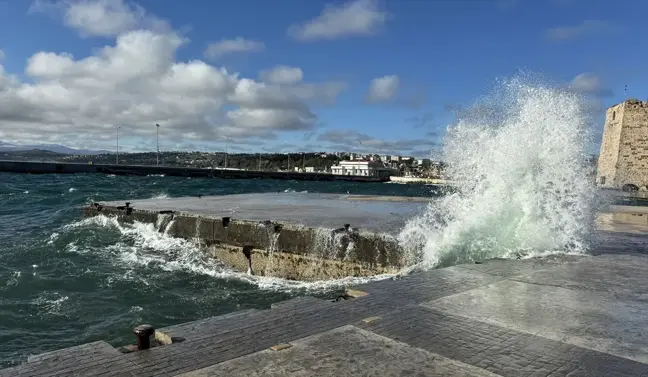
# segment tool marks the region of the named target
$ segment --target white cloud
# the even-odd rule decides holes
[[[395,97],[399,87],[400,81],[399,77],[395,75],[389,75],[378,78],[372,80],[370,86],[369,90],[367,94],[367,100],[373,103],[382,102],[386,102],[391,100]]]
[[[198,141],[202,143],[218,140],[224,135],[241,138],[276,137],[276,132],[314,129],[318,117],[309,109],[312,103],[331,104],[346,86],[339,82],[277,84],[252,80],[200,60],[176,61],[177,50],[190,41],[171,31],[147,30],[135,30],[121,33],[116,37],[115,42],[96,50],[92,56],[77,58],[69,54],[41,51],[30,57],[24,70],[28,78],[23,81],[5,71],[0,63],[0,140],[23,143],[40,142],[62,142],[71,146],[91,146],[95,148],[110,148],[114,142],[114,127],[120,124],[123,138],[140,137],[153,140],[156,122],[161,125],[166,139],[188,142]]]
[[[605,88],[599,76],[592,73],[586,73],[582,73],[574,77],[570,82],[569,89],[575,92],[586,94],[591,94],[597,96],[606,96],[611,95],[611,91],[609,88]]]
[[[546,31],[546,37],[551,40],[567,40],[589,35],[613,32],[617,30],[617,27],[609,22],[598,20],[586,20],[579,24],[571,26],[564,26],[551,28]]]
[[[224,39],[209,45],[205,51],[205,57],[212,59],[217,59],[225,55],[234,53],[255,52],[262,51],[266,46],[261,42],[251,40],[247,40],[241,37],[238,37],[234,39]]]
[[[278,84],[293,84],[299,82],[303,79],[303,72],[300,68],[296,67],[292,67],[280,65],[273,68],[269,70],[265,70],[260,73],[261,79],[266,82]]]
[[[113,37],[125,32],[139,29],[164,30],[169,30],[168,24],[159,18],[149,14],[141,6],[121,0],[65,0],[50,2],[43,0],[37,0],[30,8],[30,12],[45,12],[57,17],[61,17],[67,26],[78,31],[82,36],[94,36]]]
[[[353,0],[341,5],[327,5],[319,16],[306,22],[293,25],[288,28],[288,35],[299,40],[306,41],[328,39],[328,40],[335,39],[347,36],[366,36],[375,34],[385,23],[388,18],[388,13],[380,8],[377,0]]]

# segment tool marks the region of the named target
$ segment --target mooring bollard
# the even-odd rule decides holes
[[[143,324],[135,327],[133,331],[137,338],[137,347],[138,351],[145,350],[150,348],[150,336],[154,334],[155,330],[153,326],[148,324]]]

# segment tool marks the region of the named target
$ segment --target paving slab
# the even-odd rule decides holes
[[[288,376],[303,377],[319,376],[324,377],[359,376],[401,376],[498,377],[494,373],[443,357],[437,354],[396,341],[353,326],[345,326],[291,342],[287,348],[276,351],[270,349],[248,355],[196,371],[180,375],[184,377],[231,376],[259,377],[263,376],[272,377]]]
[[[551,269],[535,271],[526,275],[512,277],[511,280],[546,286],[552,286],[580,290],[599,291],[604,292],[618,299],[628,299],[648,302],[648,281],[645,277],[648,273],[648,255],[623,255],[616,258],[611,258],[607,256],[580,258],[578,262],[571,265],[561,265]]]
[[[523,275],[542,270],[552,269],[560,265],[567,264],[582,260],[586,256],[572,255],[553,255],[542,258],[533,258],[521,260],[507,259],[493,259],[472,264],[465,264],[457,266],[457,268],[471,270],[480,272],[509,278],[514,276]]]
[[[624,358],[572,345],[470,318],[452,315],[421,305],[414,305],[405,310],[386,313],[380,320],[372,324],[358,323],[357,326],[401,342],[436,353],[448,358],[478,367],[505,377],[533,377],[618,376],[642,376],[648,372],[648,365]]]
[[[425,306],[452,314],[462,316],[511,329],[578,346],[642,362],[648,364],[648,302],[618,299],[606,293],[587,290],[568,289],[549,285],[531,284],[507,280],[501,282],[426,303]]]

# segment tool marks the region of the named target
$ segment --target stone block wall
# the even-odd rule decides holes
[[[597,176],[597,182],[601,187],[612,188],[619,188],[626,184],[633,184],[639,187],[648,186],[648,102],[636,100],[628,100],[607,110],[604,132],[599,160]]]
[[[365,231],[359,232],[344,228],[337,229],[309,228],[287,223],[283,224],[266,221],[262,222],[236,219],[203,217],[181,213],[159,213],[135,208],[106,206],[96,203],[84,208],[84,216],[95,216],[100,214],[117,217],[120,222],[129,223],[136,221],[155,224],[157,230],[172,236],[192,240],[202,248],[207,256],[215,257],[224,264],[240,272],[246,272],[249,262],[242,249],[248,248],[251,252],[250,260],[255,275],[269,276],[299,280],[337,279],[347,276],[367,276],[386,273],[394,273],[404,266],[405,257],[396,240],[391,236]]]

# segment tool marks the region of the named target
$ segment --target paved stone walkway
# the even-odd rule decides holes
[[[332,302],[306,297],[285,301],[268,310],[250,310],[160,329],[182,342],[129,354],[120,354],[103,341],[31,357],[29,362],[0,372],[0,376],[180,376],[188,377],[219,376],[469,376],[648,376],[648,254],[607,254],[591,257],[556,257],[537,260],[497,260],[418,273],[395,280],[386,280],[358,287],[366,296],[339,302]]]

